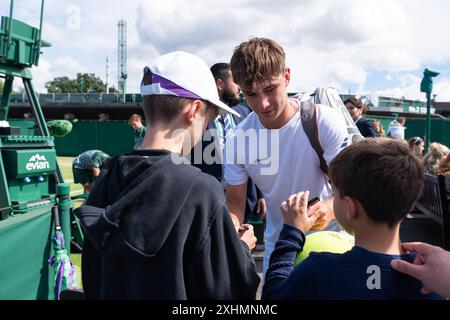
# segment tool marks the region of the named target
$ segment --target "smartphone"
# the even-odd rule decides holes
[[[316,197],[314,198],[313,198],[308,201],[307,208],[309,208],[321,200],[317,197]]]

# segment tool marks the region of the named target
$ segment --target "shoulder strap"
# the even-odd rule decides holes
[[[326,162],[323,156],[324,152],[320,144],[318,133],[318,129],[316,111],[316,104],[307,102],[303,102],[299,101],[300,109],[300,113],[302,124],[303,129],[305,132],[311,145],[317,154],[319,158],[321,171],[326,175],[328,174],[328,167]]]

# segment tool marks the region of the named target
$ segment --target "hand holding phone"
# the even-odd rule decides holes
[[[307,207],[308,209],[321,200],[317,197],[315,197],[311,199],[308,202]]]
[[[308,215],[307,210],[308,212],[307,204],[308,206],[309,191],[305,191],[289,196],[287,200],[283,202],[280,206],[280,210],[284,220],[284,223],[295,227],[299,229],[304,232],[309,231],[314,224],[317,218],[314,214]],[[311,199],[311,203],[319,201],[320,200]]]

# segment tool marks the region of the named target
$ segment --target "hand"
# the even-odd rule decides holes
[[[307,203],[309,195],[309,191],[304,192],[300,192],[296,194],[289,196],[288,200],[283,202],[280,207],[281,212],[283,216],[285,224],[291,225],[299,229],[304,232],[309,231],[316,221],[317,217],[314,213],[308,216],[307,211]]]
[[[442,248],[423,243],[403,243],[402,248],[407,252],[413,252],[418,254],[412,264],[404,260],[396,259],[392,260],[391,263],[392,268],[398,271],[406,274],[421,281],[423,285],[421,292],[423,294],[427,294],[433,292],[443,297],[450,298],[450,252],[443,250]]]
[[[317,221],[315,223],[312,227],[311,230],[321,230],[325,228],[331,220],[335,219],[333,211],[326,203],[322,202],[318,202],[312,206],[308,209],[308,216],[314,215],[317,217]]]
[[[254,234],[253,226],[250,224],[242,224],[239,228],[238,230],[239,238],[246,243],[249,248],[251,252],[256,246],[257,239]]]
[[[265,199],[263,198],[259,199],[258,198],[257,205],[257,214],[259,215],[261,219],[265,219],[266,217],[266,212],[267,212]]]

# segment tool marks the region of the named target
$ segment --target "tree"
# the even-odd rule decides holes
[[[118,93],[118,90],[113,86],[111,87],[109,87],[109,93]]]
[[[48,93],[69,93],[80,92],[79,87],[76,83],[76,80],[72,80],[67,77],[68,76],[65,76],[61,77],[57,77],[53,79],[53,80],[46,83],[45,86],[47,89]]]
[[[78,83],[80,91],[78,92],[91,93],[98,93],[105,92],[105,85],[102,80],[98,77],[95,76],[95,74],[89,74],[85,73],[81,74],[82,73],[77,73],[77,77],[76,82]]]
[[[45,86],[49,93],[101,93],[106,91],[104,82],[98,77],[96,77],[94,73],[77,73],[76,79],[71,79],[66,76],[53,78],[55,79],[46,83]],[[116,92],[116,88],[111,87],[109,92]]]

